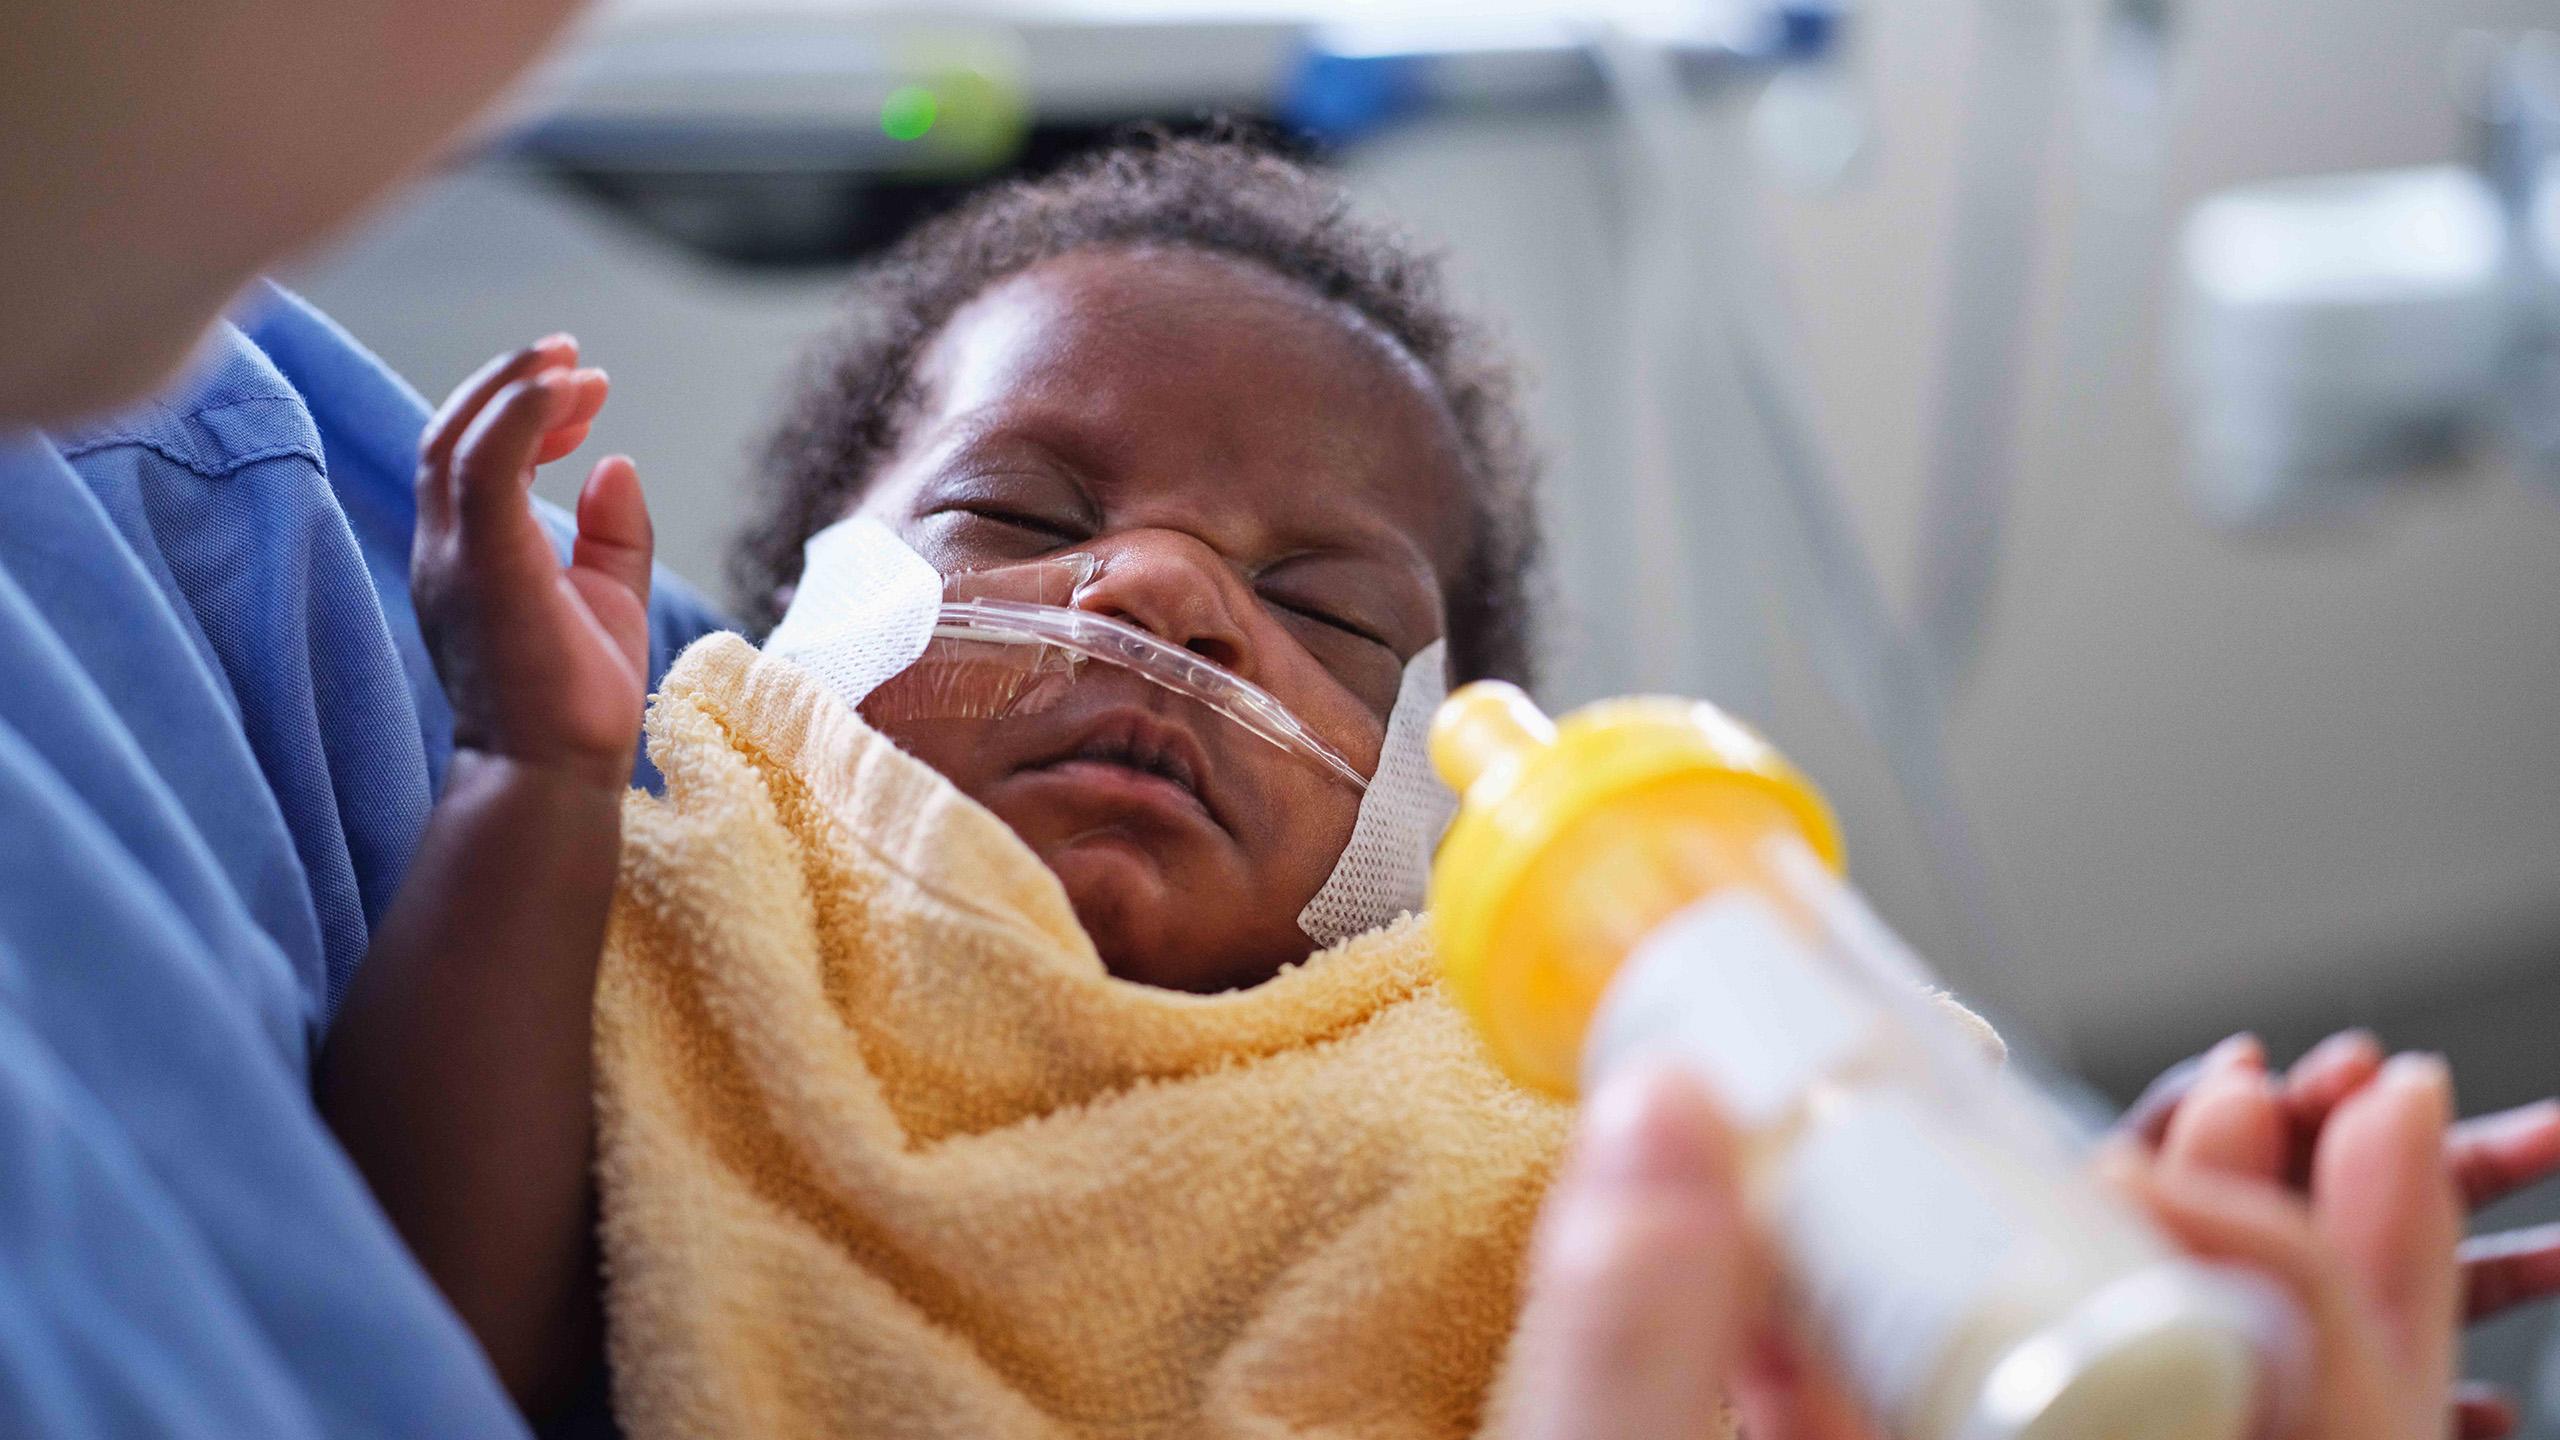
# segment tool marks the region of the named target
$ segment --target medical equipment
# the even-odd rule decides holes
[[[929,645],[913,665],[875,690],[862,707],[875,722],[948,718],[1001,719],[1038,713],[1062,697],[1088,665],[1099,663],[1130,672],[1216,713],[1292,757],[1316,766],[1357,791],[1368,789],[1368,778],[1268,692],[1197,654],[1123,620],[1072,606],[1073,598],[1096,572],[1094,556],[1081,553],[992,570],[948,576]]]
[[[1515,1079],[1566,1096],[1638,1063],[1675,1062],[1707,1080],[1746,1137],[1746,1184],[1827,1342],[1884,1431],[1916,1440],[2044,1440],[2097,1435],[2123,1440],[2238,1440],[2271,1398],[2289,1312],[2253,1282],[2186,1260],[2078,1164],[2059,1112],[2001,1069],[1930,992],[1928,971],[1842,883],[1837,832],[1820,795],[1763,740],[1708,706],[1668,700],[1606,701],[1553,724],[1516,689],[1492,683],[1458,691],[1433,726],[1432,758],[1465,799],[1433,870],[1433,909],[1450,988]]]
[[[1009,6],[930,14],[778,0],[746,12],[709,0],[631,0],[606,8],[576,46],[528,87],[493,153],[556,178],[649,232],[727,263],[761,266],[839,264],[874,251],[971,188],[1009,173],[1038,172],[1138,124],[1187,128],[1212,115],[1264,131],[1277,142],[1321,148],[1355,145],[1411,120],[1454,113],[1567,114],[1606,103],[1607,87],[1567,6],[1506,4],[1398,14],[1358,0],[1303,6],[1295,16],[1170,0],[1128,6]],[[1835,51],[1839,0],[1702,0],[1662,7],[1654,38],[1674,50],[1687,81],[1703,87],[1732,76],[1762,76],[1817,60]]]
[[[1558,113],[1607,105],[1613,97],[1604,64],[1589,42],[1593,21],[1501,13],[1459,17],[1437,13],[1399,16],[1392,11],[1334,21],[1315,29],[1288,83],[1279,116],[1290,126],[1329,146],[1353,144],[1405,120],[1494,112]],[[1651,7],[1643,38],[1666,55],[1684,89],[1706,88],[1737,78],[1762,79],[1833,53],[1842,19],[1839,0],[1702,0],[1692,4]]]
[[[1209,723],[1224,722],[1361,794],[1357,820],[1334,869],[1300,916],[1300,928],[1319,944],[1330,944],[1385,923],[1423,903],[1430,856],[1455,802],[1429,769],[1427,727],[1447,688],[1445,646],[1435,641],[1408,660],[1373,773],[1367,774],[1265,689],[1198,654],[1126,621],[1074,604],[1099,571],[1094,555],[1076,552],[945,576],[876,518],[856,517],[832,525],[807,542],[804,571],[786,613],[764,647],[813,671],[833,693],[885,730],[927,722],[1000,722],[1034,716],[1063,701],[1095,666],[1137,677],[1177,697],[1183,709]]]
[[[1323,887],[1300,913],[1299,928],[1319,944],[1332,945],[1372,929],[1402,914],[1423,908],[1433,856],[1458,802],[1431,765],[1428,752],[1429,727],[1447,694],[1446,641],[1433,641],[1408,661],[1390,714],[1378,764],[1362,799],[1353,832]]]
[[[1266,691],[1212,661],[1123,620],[1071,604],[1099,567],[1094,555],[1075,553],[944,576],[883,523],[857,516],[829,527],[808,541],[802,579],[765,648],[815,669],[840,698],[880,720],[1000,719],[1037,713],[1055,702],[1087,666],[1098,662],[1138,676],[1215,713],[1255,737],[1363,792],[1369,778]]]
[[[2442,167],[2285,181],[2217,195],[2196,208],[2184,231],[2178,375],[2197,461],[2193,474],[2199,499],[2214,516],[2237,523],[2278,520],[2352,501],[2407,469],[2446,456],[2488,403],[2508,349],[2507,225],[2487,180],[2463,166]]]
[[[2410,474],[2501,442],[2532,470],[2560,484],[2560,304],[2560,34],[2540,34],[2503,49],[2478,40],[2474,103],[2483,125],[2485,166],[2454,165],[2285,180],[2224,191],[2196,206],[2180,240],[2172,361],[2194,457],[2191,482],[2202,509],[2234,525],[2263,525],[2360,508]]]
[[[528,87],[516,122],[494,144],[499,155],[552,176],[645,230],[725,262],[765,266],[836,263],[885,245],[936,208],[1022,159],[1035,147],[1024,35],[1018,27],[953,19],[856,18],[813,10],[756,15],[662,6],[660,13],[610,15]]]

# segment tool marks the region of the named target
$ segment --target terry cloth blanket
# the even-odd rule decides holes
[[[1516,1314],[1525,1241],[1566,1134],[1567,1111],[1508,1084],[1439,990],[1425,928],[1412,920],[1344,944],[1248,992],[1196,998],[1109,979],[1055,879],[999,820],[873,731],[803,671],[727,635],[690,649],[667,677],[648,724],[667,796],[629,801],[623,877],[598,993],[600,1160],[617,1414],[632,1440],[708,1437],[1013,1440],[1017,1437],[1461,1437],[1477,1430]]]

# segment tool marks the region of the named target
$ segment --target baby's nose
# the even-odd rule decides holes
[[[1099,565],[1094,575],[1076,592],[1075,606],[1131,623],[1251,679],[1252,647],[1242,615],[1251,602],[1235,572],[1215,550],[1194,537],[1166,529],[1109,534],[1088,547]]]

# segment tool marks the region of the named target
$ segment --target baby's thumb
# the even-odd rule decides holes
[[[576,509],[577,528],[572,565],[598,574],[629,590],[645,606],[649,594],[654,544],[653,527],[634,464],[628,457],[616,455],[599,461],[580,492]]]
[[[1694,1080],[1665,1069],[1626,1077],[1600,1091],[1588,1105],[1579,1136],[1541,1216],[1523,1317],[1506,1381],[1503,1432],[1511,1440],[1654,1440],[1723,1434],[1726,1385],[1748,1339],[1762,1328],[1763,1285],[1742,1207],[1736,1139]]]

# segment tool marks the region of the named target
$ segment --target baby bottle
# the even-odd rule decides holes
[[[1934,994],[1926,970],[1846,886],[1835,822],[1811,785],[1758,736],[1706,704],[1648,698],[1599,703],[1554,724],[1515,687],[1490,682],[1461,689],[1438,714],[1432,760],[1464,802],[1433,867],[1432,905],[1449,986],[1502,1065],[1522,1083],[1567,1097],[1629,1063],[1670,1059],[1702,1077],[1745,1135],[1748,1201],[1779,1246],[1797,1298],[1872,1415],[1902,1440],[2238,1440],[2260,1412],[2260,1357],[2287,1313],[2255,1284],[2180,1256],[2142,1218],[2087,1177],[2058,1108],[1999,1067],[1991,1041]]]

